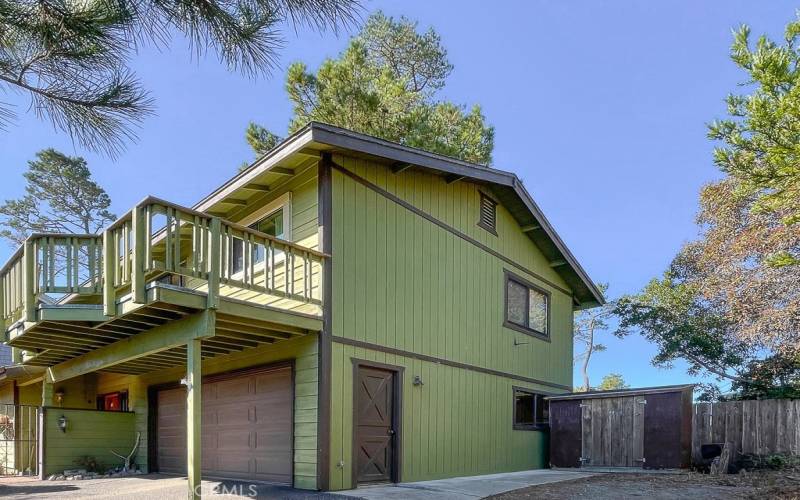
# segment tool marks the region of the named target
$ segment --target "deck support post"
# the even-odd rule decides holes
[[[54,393],[53,380],[51,375],[47,369],[43,375],[42,382],[42,397],[41,406],[45,407],[53,405],[53,397]]]
[[[201,498],[201,393],[202,389],[201,384],[202,373],[201,366],[201,341],[198,337],[187,342],[187,370],[186,375],[187,397],[187,448],[188,498],[192,500]]]
[[[24,242],[24,273],[23,271],[25,288],[24,297],[25,322],[36,322],[36,294],[34,288],[36,281],[36,258],[33,240],[29,239]]]

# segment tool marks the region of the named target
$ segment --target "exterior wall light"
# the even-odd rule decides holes
[[[424,383],[420,375],[415,375],[412,383],[415,386],[420,386],[424,385]]]
[[[55,399],[56,397],[56,402],[60,405],[62,405],[65,394],[66,393],[62,390],[64,389],[59,389],[58,391],[54,393]]]
[[[67,426],[68,421],[65,415],[61,415],[58,420],[58,428],[64,433],[66,432]]]

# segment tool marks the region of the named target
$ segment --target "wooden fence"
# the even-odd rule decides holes
[[[800,400],[755,400],[713,403],[696,403],[693,408],[692,453],[692,461],[698,464],[701,460],[700,448],[702,444],[731,442],[735,448],[730,458],[735,461],[743,454],[767,455],[776,453],[800,455]]]

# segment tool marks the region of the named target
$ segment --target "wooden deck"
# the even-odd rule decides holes
[[[39,234],[31,236],[0,271],[0,303],[6,343],[22,350],[23,364],[52,367],[125,342],[130,343],[131,338],[211,311],[212,332],[202,335],[202,358],[208,358],[321,331],[321,276],[326,254],[263,234],[216,217],[149,197],[99,235],[63,235]],[[150,350],[125,361],[120,358],[103,370],[134,374],[186,364],[187,345],[160,345],[156,342]]]

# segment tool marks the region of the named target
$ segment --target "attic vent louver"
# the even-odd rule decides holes
[[[496,235],[496,207],[497,203],[491,198],[480,192],[480,213],[478,225],[491,233]]]

